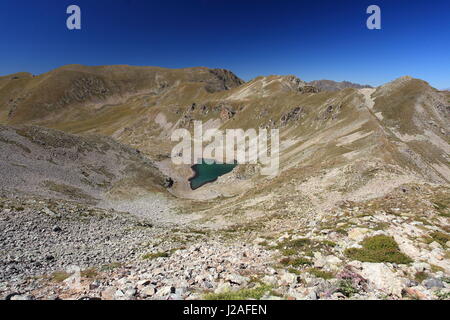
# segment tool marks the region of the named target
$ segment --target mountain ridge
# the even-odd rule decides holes
[[[373,86],[367,85],[363,85],[346,81],[337,82],[337,81],[322,79],[324,80],[314,80],[309,82],[309,84],[318,88],[323,91],[337,91],[342,90],[348,88],[354,88],[358,89],[369,88],[373,88]]]

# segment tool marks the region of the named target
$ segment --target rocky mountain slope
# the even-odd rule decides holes
[[[368,85],[363,85],[346,81],[338,82],[330,80],[315,80],[310,82],[309,83],[309,84],[318,88],[319,90],[324,91],[338,91],[349,88],[361,89],[366,88],[373,88],[372,86]]]
[[[210,292],[209,298],[227,298],[364,299],[405,298],[436,299],[449,297],[449,266],[450,98],[448,92],[436,90],[423,80],[403,77],[376,88],[345,83],[323,82],[307,83],[294,76],[274,76],[258,77],[245,83],[229,71],[203,68],[171,69],[121,66],[101,67],[67,66],[36,77],[23,73],[0,78],[0,136],[2,181],[0,187],[3,193],[0,227],[7,232],[4,240],[10,253],[2,262],[3,278],[14,275],[14,282],[3,281],[0,291],[18,299],[30,297],[45,298],[55,294],[63,298],[97,297],[121,299],[204,298],[203,292]],[[233,172],[195,190],[190,189],[188,181],[193,172],[188,165],[175,166],[171,160],[171,133],[178,128],[193,130],[194,120],[201,120],[207,128],[278,128],[280,132],[280,172],[273,177],[260,174],[261,165],[238,165]],[[142,230],[142,237],[126,246],[110,240],[119,247],[117,255],[98,254],[82,260],[83,246],[70,246],[68,252],[55,249],[59,242],[72,241],[82,244],[89,240],[77,231],[86,212],[92,211],[97,227],[95,233],[115,240],[125,233],[130,240],[141,224],[156,226]],[[45,255],[29,243],[38,236],[28,228],[31,220],[52,234],[55,225],[66,231],[54,241],[44,241]],[[123,228],[111,229],[117,214],[123,217]],[[13,251],[17,242],[30,251]],[[45,207],[61,217],[47,217]],[[58,281],[51,272],[62,272],[63,280]],[[118,263],[113,269],[104,268],[107,263]],[[70,251],[76,252],[72,259],[64,259]],[[40,266],[29,267],[31,261],[38,261]],[[26,278],[44,273],[44,278]],[[105,223],[95,220],[97,216],[104,217]],[[51,203],[60,198],[60,207]],[[224,268],[221,256],[229,262]],[[172,268],[175,260],[180,267]],[[102,247],[100,241],[93,250]]]
[[[13,127],[0,126],[0,174],[2,178],[0,193],[4,195],[25,196],[37,196],[49,198],[73,200],[80,202],[92,204],[98,204],[100,200],[119,198],[131,192],[160,192],[170,185],[170,178],[160,173],[152,162],[133,149],[122,145],[107,137],[92,136],[80,137],[53,130],[40,127],[25,126]]]

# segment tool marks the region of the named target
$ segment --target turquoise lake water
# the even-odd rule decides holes
[[[232,171],[238,164],[216,164],[218,163],[207,164],[204,159],[202,163],[191,166],[195,173],[194,177],[189,179],[190,183],[191,189],[194,190],[204,185],[204,184],[216,181],[218,177],[228,173]]]

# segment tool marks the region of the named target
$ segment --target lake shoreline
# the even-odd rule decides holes
[[[193,176],[188,179],[190,186],[191,189],[194,190],[198,189],[208,183],[211,183],[217,181],[219,177],[226,174],[231,172],[237,165],[237,161],[233,164],[218,164],[214,162],[214,163],[209,164],[205,162],[205,159],[202,159],[202,163],[196,164],[191,166],[191,170],[194,172]],[[218,172],[214,172],[215,176],[214,178],[206,179],[204,181],[200,181],[198,185],[194,185],[193,181],[197,179],[201,176],[201,170],[202,166],[214,166],[221,170]],[[231,170],[227,167],[232,166]],[[225,167],[225,170],[222,168]]]

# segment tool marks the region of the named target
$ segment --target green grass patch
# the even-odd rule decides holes
[[[425,272],[417,272],[414,277],[417,282],[421,283],[429,277],[429,274]]]
[[[203,300],[245,300],[254,299],[259,300],[268,292],[272,292],[272,286],[264,284],[252,289],[242,289],[234,291],[230,291],[222,293],[217,294],[213,293],[207,294],[203,296]]]
[[[311,268],[306,271],[308,272],[316,277],[321,278],[327,280],[334,278],[334,274],[330,272],[324,271],[317,268]]]
[[[306,238],[304,238],[300,239],[292,240],[286,243],[285,244],[286,247],[295,249],[295,248],[299,249],[304,248],[310,245],[311,245],[312,241],[311,240]]]
[[[344,236],[348,236],[348,232],[345,228],[341,227],[338,228],[334,230],[335,232]]]
[[[306,258],[301,257],[299,258],[284,258],[279,262],[283,265],[286,266],[299,267],[304,266],[308,266],[312,265],[312,261]]]
[[[289,249],[284,249],[280,252],[285,256],[291,256],[297,254],[297,250],[291,248]]]
[[[449,205],[450,201],[448,200],[438,200],[434,202],[433,205],[436,209],[438,212],[440,216],[446,217],[450,217],[450,210]]]
[[[98,272],[97,270],[93,268],[91,268],[81,271],[81,276],[87,278],[91,278],[89,279],[96,278],[98,276]]]
[[[66,272],[62,271],[55,271],[57,272],[53,272],[50,276],[50,281],[57,282],[62,282],[71,276],[70,275],[70,274]]]
[[[300,238],[302,239],[297,239],[293,240],[287,239],[277,244],[273,249],[278,249],[285,256],[292,256],[297,254],[302,253],[302,255],[313,256],[315,251],[323,251],[328,252],[337,245],[335,242],[327,240],[319,241],[313,241],[310,239],[304,238]]]
[[[372,237],[366,238],[361,244],[363,248],[350,248],[345,250],[344,254],[351,259],[360,261],[365,262],[377,262],[375,263],[387,262],[401,264],[407,264],[413,262],[410,258],[401,252],[398,245],[392,237],[382,235],[378,235]]]
[[[302,272],[297,269],[293,268],[289,268],[287,269],[289,273],[294,273],[292,274],[300,275]]]
[[[321,243],[323,246],[330,247],[336,247],[337,245],[338,244],[334,242],[329,240],[325,240],[321,241]]]
[[[450,241],[450,235],[447,234],[442,232],[436,231],[437,232],[433,232],[430,236],[433,240],[437,242],[444,247],[445,247],[447,242]]]
[[[440,272],[444,272],[445,274],[445,269],[439,266],[432,264],[430,264],[431,270],[433,273]]]

